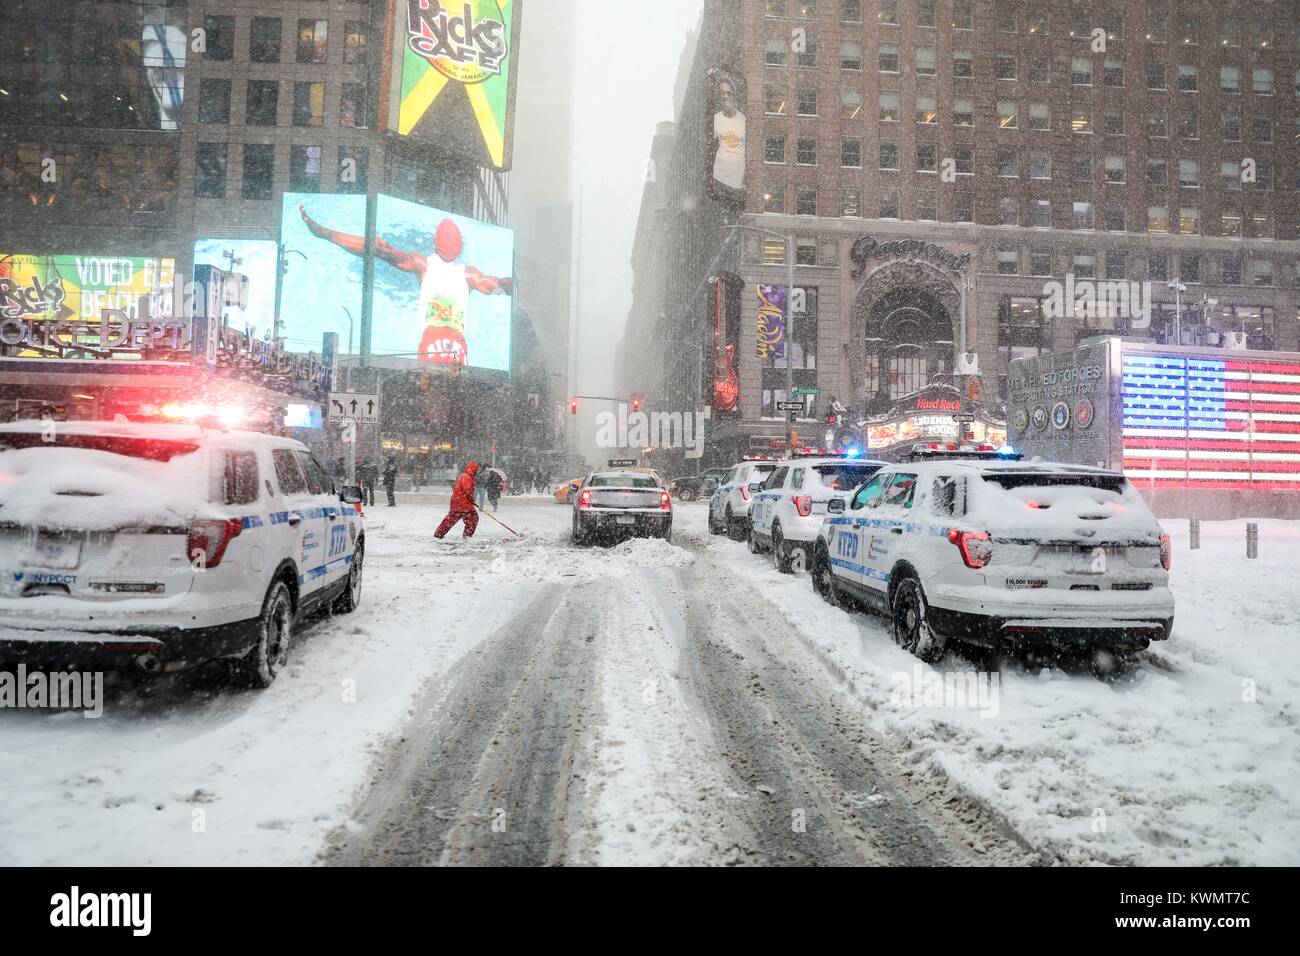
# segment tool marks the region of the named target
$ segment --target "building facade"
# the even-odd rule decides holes
[[[714,410],[713,452],[721,458],[774,443],[786,429],[779,401],[804,401],[797,428],[813,445],[843,437],[827,425],[835,400],[851,423],[886,414],[930,383],[956,385],[991,416],[1006,399],[1006,366],[1013,357],[1063,350],[1092,335],[1116,335],[1193,345],[1296,349],[1300,335],[1300,5],[1292,1],[1220,3],[1095,0],[1070,4],[990,0],[773,0],[706,3],[696,60],[680,115],[665,229],[677,256],[667,297],[674,335],[711,351],[719,311],[741,387],[735,412]],[[741,88],[746,124],[744,190],[722,202],[708,194],[709,106],[719,67]],[[795,384],[819,393],[787,397],[785,355],[758,355],[758,286],[785,286],[791,254],[797,293],[788,338]],[[674,400],[712,401],[713,395],[687,392],[691,359],[670,349],[666,376],[683,382]]]

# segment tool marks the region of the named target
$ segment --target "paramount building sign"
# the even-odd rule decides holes
[[[850,251],[850,259],[857,264],[851,276],[859,279],[865,272],[867,262],[874,259],[901,259],[925,261],[946,269],[963,272],[969,269],[972,257],[970,253],[958,255],[931,242],[911,239],[891,241],[882,243],[870,235],[864,235],[855,240]]]

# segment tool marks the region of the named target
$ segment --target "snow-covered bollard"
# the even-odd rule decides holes
[[[1253,559],[1257,558],[1258,546],[1258,524],[1252,522],[1246,524],[1246,531],[1247,559]]]
[[[1190,550],[1199,550],[1200,546],[1200,518],[1191,518],[1189,529],[1189,544]]]

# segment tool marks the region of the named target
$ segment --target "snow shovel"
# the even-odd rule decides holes
[[[520,537],[520,535],[507,525],[505,523],[494,517],[492,513],[481,508],[475,502],[474,506],[478,512],[490,518],[498,524],[500,525],[516,537]]]

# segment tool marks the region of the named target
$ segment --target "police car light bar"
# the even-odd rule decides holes
[[[1024,457],[1010,446],[996,448],[990,444],[957,446],[953,443],[914,444],[907,460],[948,458],[953,459],[996,460],[1018,461]]]

